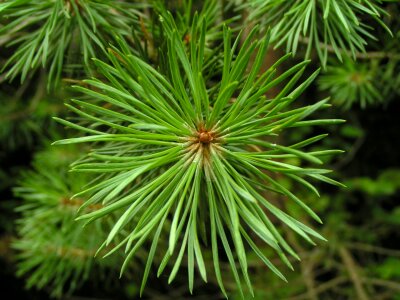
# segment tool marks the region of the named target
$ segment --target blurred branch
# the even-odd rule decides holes
[[[316,294],[319,294],[331,289],[341,284],[346,282],[348,279],[347,277],[343,276],[339,276],[335,278],[319,285],[315,290]],[[310,299],[307,297],[309,297],[308,293],[306,293],[293,297],[292,297],[287,300],[306,300]]]
[[[370,284],[388,288],[394,290],[399,291],[400,293],[400,283],[393,281],[386,280],[375,278],[363,278],[362,281]]]
[[[355,57],[361,59],[381,59],[385,58],[394,59],[400,59],[400,54],[396,53],[379,51],[373,51],[369,52],[364,52],[366,53],[359,52],[355,53]],[[319,42],[319,47],[324,50],[326,49],[328,52],[332,53],[336,53],[335,49],[334,47],[330,45],[326,45],[325,43]],[[311,40],[307,37],[299,37],[299,42],[303,43],[304,44],[309,44]],[[339,53],[347,55],[347,56],[352,57],[353,55],[350,51],[346,51],[342,49],[339,49]]]
[[[303,258],[300,262],[300,266],[303,279],[305,284],[307,288],[307,299],[312,300],[318,300],[316,289],[315,276],[313,271],[315,259],[318,253],[315,249],[310,256],[306,259]],[[297,241],[292,231],[288,231],[287,235],[288,239],[295,249],[297,253],[304,252],[304,250],[300,244]]]
[[[337,170],[341,169],[342,168],[351,162],[363,144],[365,140],[365,134],[364,134],[360,136],[359,136],[355,142],[352,146],[349,152],[339,161],[334,165],[334,169]]]
[[[356,140],[348,152],[344,155],[342,159],[337,162],[333,167],[336,171],[342,168],[348,164],[353,160],[357,153],[364,143],[365,141],[366,135],[367,134],[363,133],[359,136],[358,136]],[[351,115],[350,118],[352,123],[356,124],[360,129],[361,125],[356,115]]]
[[[16,111],[5,116],[2,116],[2,121],[14,121],[20,119],[29,117],[35,110],[45,94],[45,81],[46,83],[45,75],[43,71],[41,71],[40,74],[39,80],[37,84],[36,91],[31,101],[25,110],[17,111]],[[27,87],[28,87],[29,83],[27,80],[24,85],[20,88],[18,93],[16,95],[17,99],[21,98]]]
[[[42,250],[46,253],[52,253],[58,256],[67,258],[72,259],[83,259],[90,258],[94,257],[97,251],[97,249],[88,250],[83,248],[76,247],[72,247],[56,246],[50,245]]]
[[[342,246],[342,247],[339,248],[339,253],[346,268],[349,274],[350,278],[354,285],[358,299],[363,300],[368,300],[370,299],[367,294],[362,284],[362,280],[359,275],[358,272],[358,267],[351,254],[346,248]]]
[[[7,235],[2,235],[0,238],[0,257],[7,260],[10,260],[11,256],[12,256],[13,252],[10,246],[13,238],[11,235],[5,234]]]
[[[361,243],[349,243],[348,246],[350,248],[362,251],[369,252],[391,256],[399,256],[400,258],[400,252],[399,250],[389,249],[372,245]]]
[[[393,291],[387,291],[385,292],[384,292],[375,296],[375,299],[378,300],[393,300]]]
[[[159,291],[155,289],[147,289],[144,294],[152,299],[162,300],[177,299],[187,299],[186,295],[187,291],[187,286],[184,284],[177,286],[175,286],[169,290],[167,294],[164,292]],[[198,300],[217,300],[222,299],[219,293],[204,295],[196,295],[196,291],[191,295],[189,299]],[[200,293],[204,283],[197,281],[195,284],[195,290],[197,289]]]

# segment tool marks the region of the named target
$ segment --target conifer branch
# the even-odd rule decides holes
[[[165,35],[166,73],[161,73],[130,51],[122,39],[118,47],[110,47],[107,61],[94,60],[99,72],[106,80],[93,79],[85,80],[86,87],[76,86],[76,90],[92,100],[88,102],[75,99],[69,107],[84,123],[58,119],[61,123],[85,133],[79,137],[58,141],[54,144],[94,143],[98,146],[84,160],[73,165],[72,171],[108,174],[107,179],[99,181],[74,197],[85,195],[87,200],[81,208],[100,203],[105,206],[99,210],[83,214],[78,218],[92,222],[115,212],[120,217],[107,237],[104,246],[114,242],[116,237],[124,236],[114,249],[124,248],[127,254],[121,274],[138,249],[148,240],[152,241],[141,287],[143,291],[159,241],[165,234],[163,227],[167,219],[171,221],[170,231],[167,235],[169,241],[158,275],[162,273],[167,264],[177,253],[169,278],[169,283],[174,279],[186,252],[187,258],[189,292],[193,291],[195,265],[203,280],[207,280],[203,251],[205,244],[211,245],[215,275],[222,292],[226,294],[220,267],[218,248],[223,247],[236,283],[243,296],[241,276],[252,294],[252,288],[247,268],[246,243],[276,275],[285,280],[283,275],[262,252],[249,234],[251,231],[273,249],[287,266],[292,267],[286,255],[298,257],[262,209],[265,209],[310,243],[314,244],[313,238],[324,240],[322,236],[276,207],[262,196],[263,186],[286,196],[317,221],[322,221],[306,204],[269,174],[280,174],[293,179],[315,193],[315,188],[308,180],[316,179],[336,185],[340,184],[324,175],[330,171],[309,165],[321,165],[320,153],[308,153],[304,148],[324,137],[318,136],[287,146],[277,144],[275,136],[293,127],[342,123],[342,120],[305,120],[316,111],[328,107],[326,99],[302,108],[290,109],[291,105],[317,76],[317,70],[301,83],[297,83],[309,61],[297,64],[279,76],[275,75],[276,67],[290,56],[285,56],[264,73],[259,74],[268,45],[268,36],[255,41],[256,29],[251,32],[236,56],[234,52],[240,36],[231,44],[232,31],[225,26],[222,35],[224,44],[222,69],[217,72],[222,75],[219,83],[205,81],[203,63],[207,59],[206,42],[207,20],[195,14],[190,29],[190,39],[185,39],[171,15],[167,13],[161,16],[162,29]],[[275,98],[267,99],[263,94],[280,84],[284,85]],[[295,157],[303,162],[293,165],[286,159]],[[255,52],[257,56],[251,66],[250,59]],[[255,146],[262,151],[252,151],[250,145]]]

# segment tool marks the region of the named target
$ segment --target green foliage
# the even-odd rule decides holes
[[[381,264],[375,268],[374,267],[373,272],[376,272],[379,277],[378,278],[399,280],[400,278],[400,259],[398,258],[391,257],[389,258],[388,258]]]
[[[65,96],[61,89],[56,93],[46,94],[46,77],[42,73],[37,80],[31,82],[27,82],[16,92],[15,88],[11,86],[4,87],[0,94],[0,104],[1,108],[0,115],[0,138],[4,150],[8,149],[13,150],[17,149],[22,145],[25,147],[30,147],[35,144],[35,140],[39,139],[47,138],[50,131],[55,132],[59,130],[51,118],[53,116],[61,116],[65,111],[65,107],[60,103]],[[42,130],[47,127],[47,131]]]
[[[66,172],[66,168],[71,160],[75,160],[79,154],[78,148],[69,146],[69,148],[47,150],[37,154],[33,164],[34,170],[24,172],[20,180],[19,187],[15,188],[15,195],[24,200],[17,210],[21,215],[17,222],[18,239],[13,244],[14,248],[18,250],[18,270],[17,275],[27,277],[26,284],[28,288],[34,287],[48,290],[52,297],[59,297],[72,293],[86,282],[96,269],[97,279],[106,281],[106,277],[117,276],[114,265],[119,263],[117,257],[107,260],[95,261],[94,255],[102,241],[107,235],[112,219],[96,221],[90,226],[84,228],[75,221],[76,211],[82,201],[78,199],[70,200],[71,196],[89,182],[89,176],[85,174],[74,174]],[[86,211],[92,211],[99,208],[91,205]],[[56,156],[59,160],[50,160],[51,156]]]
[[[379,87],[377,81],[377,75],[379,71],[379,67],[375,61],[369,62],[354,62],[348,58],[345,58],[342,64],[338,65],[337,63],[328,65],[327,70],[320,77],[318,81],[320,89],[329,91],[329,94],[332,95],[333,101],[347,109],[349,109],[354,103],[358,102],[363,109],[370,105],[384,102],[382,93],[379,91]]]
[[[252,293],[255,299],[384,299],[395,298],[399,285],[397,240],[400,210],[397,204],[399,188],[399,167],[385,143],[396,130],[388,120],[395,119],[400,85],[398,1],[358,0],[234,0],[154,0],[150,1],[106,0],[0,0],[0,98],[1,188],[0,258],[25,279],[27,287],[36,287],[56,297],[104,295],[112,287],[111,298],[164,297],[186,300],[193,289],[202,298],[249,298]],[[35,153],[33,168],[25,170],[17,183],[14,175],[28,164],[33,149],[37,149],[49,132],[55,132],[54,140],[66,145]],[[268,50],[268,42],[306,58],[319,57],[314,62],[293,60],[282,50]],[[339,121],[324,97],[345,108],[340,114],[349,124],[338,126]],[[51,114],[62,124],[79,135],[68,135],[60,125],[50,119]],[[323,183],[340,184],[334,180],[343,181],[349,188],[342,190]],[[313,71],[322,64],[324,68],[320,80]],[[70,116],[59,100],[73,97],[67,105]],[[323,219],[325,225],[316,232],[312,227]],[[15,199],[11,201],[10,185],[15,185]],[[374,110],[358,110],[357,105],[367,108],[374,104]],[[11,224],[17,206],[18,222]],[[347,153],[337,158],[339,152],[336,148],[345,149]],[[78,84],[72,91],[66,88],[69,83]],[[324,237],[330,241],[314,247]],[[23,82],[4,82],[19,77]]]
[[[188,1],[156,1],[153,5],[156,12],[163,18],[168,18],[169,8],[173,13],[176,33],[179,38],[183,40],[185,47],[189,44],[192,38],[191,26],[194,21],[201,27],[204,23],[205,28],[200,29],[205,31],[204,40],[204,54],[203,63],[201,67],[203,74],[204,81],[207,82],[212,78],[219,77],[222,69],[223,59],[222,51],[223,47],[222,38],[223,27],[233,23],[238,19],[238,15],[228,19],[223,17],[224,8],[220,1],[214,0],[206,0],[200,3]],[[164,31],[161,22],[155,25],[154,42],[159,49],[167,49]],[[158,65],[159,71],[163,73],[168,73],[168,57],[166,51],[158,51],[159,58]],[[146,60],[142,56],[141,59]]]
[[[398,76],[400,69],[400,57],[397,52],[398,52],[400,32],[394,16],[399,14],[398,2],[397,0],[392,4],[386,4],[387,12],[392,16],[384,15],[384,20],[390,27],[393,32],[393,38],[390,38],[389,34],[380,28],[374,28],[376,35],[380,37],[379,41],[370,39],[368,41],[368,53],[356,53],[356,60],[351,60],[345,52],[342,61],[335,59],[329,59],[327,67],[320,77],[319,86],[321,90],[328,91],[332,96],[333,100],[347,110],[357,103],[363,108],[382,105],[386,106],[400,94],[400,76]],[[329,47],[327,52],[334,52],[333,48]],[[380,41],[385,40],[384,44]]]
[[[286,51],[296,53],[300,43],[307,45],[305,57],[309,58],[314,48],[323,66],[327,65],[328,51],[330,46],[338,58],[342,60],[343,52],[348,52],[355,58],[357,52],[366,52],[367,39],[376,39],[372,33],[373,29],[364,20],[368,18],[373,19],[389,31],[380,18],[387,13],[382,8],[382,1],[368,0],[318,0],[314,1],[302,0],[289,1],[281,0],[254,0],[249,2],[250,19],[259,20],[266,26],[272,26],[271,37],[271,41],[278,47],[286,43]]]
[[[347,110],[357,103],[363,108],[385,104],[386,105],[397,96],[400,94],[400,78],[398,74],[400,66],[399,58],[395,57],[384,58],[384,57],[373,58],[366,60],[365,58],[358,61],[352,61],[349,57],[344,57],[340,65],[337,60],[330,60],[326,69],[319,78],[318,82],[319,88],[323,91],[328,91],[332,97],[334,102]],[[376,53],[381,57],[385,53]]]
[[[143,5],[138,5],[129,1],[91,0],[48,0],[42,1],[8,0],[0,3],[0,22],[4,24],[0,29],[0,45],[4,44],[10,47],[16,47],[15,51],[2,69],[2,72],[8,68],[6,77],[12,79],[21,74],[21,83],[29,75],[41,67],[45,67],[48,71],[48,87],[56,86],[62,75],[80,74],[82,66],[88,71],[90,58],[102,56],[108,43],[116,36],[128,36],[131,32],[131,28],[137,21],[139,13],[138,8]]]
[[[346,185],[353,190],[358,190],[363,192],[371,196],[389,196],[395,194],[400,188],[400,169],[390,169],[383,172],[375,179],[367,177],[359,177],[347,181]]]
[[[268,37],[253,41],[256,30],[252,30],[236,56],[235,48],[238,44],[239,36],[231,47],[231,31],[225,27],[223,32],[224,48],[222,79],[218,83],[204,81],[202,68],[205,54],[205,22],[197,23],[196,16],[190,29],[191,39],[186,47],[170,14],[161,18],[166,37],[168,73],[162,74],[131,52],[121,40],[119,49],[113,47],[109,52],[109,63],[95,60],[98,70],[107,80],[92,79],[84,81],[86,87],[78,86],[74,87],[92,100],[88,101],[73,100],[74,105],[66,105],[79,116],[76,122],[58,119],[61,123],[81,131],[88,135],[55,142],[61,144],[89,142],[97,145],[84,160],[74,164],[72,171],[98,173],[106,176],[74,197],[88,196],[81,209],[101,203],[104,207],[96,211],[86,213],[78,218],[92,222],[113,213],[119,214],[119,218],[107,237],[104,246],[110,245],[118,237],[123,239],[112,251],[124,247],[127,254],[122,271],[145,241],[153,239],[142,283],[143,290],[164,225],[169,222],[169,245],[158,272],[162,273],[168,261],[175,256],[169,283],[176,275],[186,251],[187,255],[189,290],[193,290],[195,264],[203,280],[207,280],[203,251],[205,243],[212,247],[214,270],[220,289],[226,294],[220,269],[219,246],[224,249],[237,285],[242,293],[237,261],[247,286],[252,291],[247,268],[246,247],[252,250],[275,273],[284,280],[283,275],[260,250],[255,241],[257,236],[277,253],[287,266],[292,266],[285,254],[298,257],[263,210],[267,211],[313,245],[312,238],[323,239],[317,232],[293,218],[263,197],[263,193],[267,190],[283,195],[293,201],[320,223],[319,217],[303,202],[274,178],[277,174],[293,179],[318,196],[316,189],[308,180],[319,180],[333,184],[340,185],[325,175],[329,170],[308,166],[322,164],[320,157],[337,151],[307,152],[306,147],[325,137],[318,135],[288,146],[278,144],[278,134],[291,128],[339,123],[343,120],[328,119],[306,120],[314,111],[329,107],[326,100],[291,110],[291,105],[317,76],[317,70],[301,83],[297,84],[309,61],[299,63],[280,75],[276,75],[276,68],[290,56],[287,55],[262,74],[258,76],[268,44]],[[275,98],[266,98],[263,94],[280,84],[284,86]],[[251,68],[249,63],[253,53],[257,53]],[[290,164],[291,157],[302,163],[294,165]],[[139,220],[131,224],[137,215]]]

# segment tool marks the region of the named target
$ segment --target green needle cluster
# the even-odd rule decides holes
[[[362,108],[366,108],[367,106],[384,102],[385,95],[378,88],[377,80],[382,80],[382,82],[386,79],[380,67],[375,61],[369,62],[358,62],[356,63],[347,58],[344,60],[342,65],[328,65],[326,72],[320,76],[318,82],[320,90],[327,90],[332,96],[332,100],[343,107],[344,109],[348,109],[357,102]]]
[[[0,3],[0,20],[4,25],[0,30],[0,43],[16,49],[2,69],[2,71],[6,71],[6,78],[13,79],[20,74],[22,83],[30,73],[42,67],[48,69],[48,86],[53,87],[58,83],[62,75],[81,74],[83,69],[88,70],[90,58],[101,56],[104,51],[104,47],[117,36],[126,36],[130,34],[140,15],[139,8],[145,6],[122,0],[115,1],[105,0],[46,0],[42,1],[30,0],[7,0]]]
[[[296,53],[301,42],[307,45],[305,57],[309,58],[314,49],[324,67],[327,63],[328,51],[330,47],[341,61],[343,55],[351,55],[355,58],[357,52],[365,52],[368,39],[377,40],[373,33],[373,29],[363,21],[368,18],[374,20],[390,33],[386,25],[382,22],[381,17],[387,13],[381,7],[383,1],[375,0],[297,0],[290,1],[281,0],[254,0],[244,5],[250,9],[250,18],[259,21],[266,26],[271,26],[271,40],[277,48],[286,43],[286,51]]]
[[[18,252],[16,257],[18,270],[17,275],[26,277],[26,286],[47,290],[51,296],[59,298],[72,293],[90,279],[92,274],[96,272],[98,280],[105,282],[117,277],[116,266],[120,261],[121,256],[115,256],[106,260],[95,260],[94,257],[99,246],[106,237],[112,223],[113,218],[99,220],[84,228],[75,221],[77,208],[81,205],[83,199],[70,200],[71,196],[81,190],[90,180],[89,174],[73,174],[66,171],[70,162],[79,156],[79,148],[70,146],[62,148],[55,148],[39,152],[35,156],[32,170],[24,172],[19,181],[19,185],[14,190],[16,196],[22,200],[22,204],[17,207],[20,216],[16,223],[18,238],[13,242],[13,246]],[[99,206],[94,205],[87,208],[86,212],[97,210]]]
[[[160,239],[167,238],[169,242],[158,270],[158,276],[170,265],[169,283],[173,280],[179,269],[183,259],[187,259],[189,290],[193,290],[195,267],[203,279],[207,281],[206,262],[202,251],[211,246],[214,272],[221,290],[226,294],[220,267],[221,248],[227,258],[235,280],[243,296],[241,275],[248,288],[252,291],[245,252],[253,250],[271,270],[284,280],[283,275],[262,252],[256,241],[261,240],[275,250],[284,263],[291,268],[287,255],[299,258],[282,236],[271,218],[276,218],[313,245],[313,238],[324,240],[317,232],[286,213],[268,199],[268,193],[283,195],[303,208],[306,213],[320,223],[319,217],[303,202],[276,179],[277,175],[287,177],[299,183],[318,196],[317,190],[310,181],[317,180],[340,185],[325,175],[331,171],[320,168],[322,156],[341,152],[336,150],[307,152],[306,147],[322,139],[327,135],[317,135],[290,145],[279,145],[279,135],[286,130],[299,127],[342,123],[335,119],[307,119],[318,110],[330,107],[326,100],[298,108],[291,108],[292,104],[317,76],[318,70],[299,83],[301,77],[309,61],[301,62],[279,75],[276,68],[289,58],[290,54],[284,56],[264,72],[260,73],[268,45],[269,36],[256,39],[257,27],[249,34],[239,50],[240,35],[232,42],[232,32],[227,27],[223,29],[223,61],[220,81],[205,80],[203,67],[206,29],[205,20],[194,19],[190,31],[191,41],[182,39],[170,13],[160,17],[165,38],[166,72],[162,73],[132,53],[122,40],[108,51],[108,61],[94,60],[100,76],[85,81],[74,89],[85,96],[86,101],[74,100],[68,106],[77,116],[72,120],[57,119],[61,123],[81,131],[84,136],[59,141],[54,144],[92,143],[94,148],[87,157],[72,165],[72,171],[97,173],[99,177],[96,183],[74,196],[87,199],[82,206],[80,219],[91,222],[112,214],[120,216],[102,246],[115,245],[111,253],[123,248],[127,256],[121,272],[125,270],[133,256],[148,240],[151,244],[141,286],[143,292]],[[102,208],[88,213],[84,208],[101,203]],[[280,91],[275,97],[267,97],[266,92],[278,87]],[[302,162],[294,165],[289,163],[294,157]]]

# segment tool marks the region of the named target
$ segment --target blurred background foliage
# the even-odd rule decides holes
[[[280,229],[301,256],[301,262],[293,261],[295,271],[285,271],[289,284],[280,280],[254,257],[249,256],[249,266],[252,276],[256,299],[362,299],[400,299],[400,162],[397,145],[400,127],[400,7],[399,1],[367,1],[333,0],[324,2],[335,3],[341,7],[356,5],[356,17],[368,30],[363,32],[351,18],[351,29],[342,38],[358,32],[358,36],[342,48],[335,38],[323,40],[324,30],[314,33],[322,39],[310,41],[314,24],[300,32],[296,31],[294,15],[312,1],[280,1],[221,1],[194,2],[194,9],[203,7],[208,18],[213,20],[207,37],[210,47],[209,65],[218,64],[218,22],[228,19],[233,28],[247,30],[255,24],[272,28],[274,34],[272,40],[278,48],[270,50],[265,63],[266,67],[286,51],[278,44],[286,44],[289,51],[295,52],[295,58],[311,57],[314,67],[324,66],[318,79],[302,98],[302,104],[311,104],[328,95],[332,99],[333,109],[324,110],[325,118],[346,118],[347,124],[329,127],[331,133],[315,151],[328,148],[346,150],[340,157],[325,157],[326,162],[335,172],[336,179],[348,186],[344,189],[322,185],[318,186],[321,198],[300,189],[300,196],[325,222],[316,229],[329,241],[313,247],[304,244],[286,228]],[[50,142],[66,136],[65,129],[50,118],[68,114],[62,102],[74,96],[69,87],[71,80],[79,80],[79,72],[74,79],[64,77],[52,91],[48,89],[48,73],[41,66],[36,66],[24,82],[6,80],[7,72],[0,73],[0,260],[2,293],[25,299],[44,299],[51,297],[70,299],[134,299],[138,297],[140,275],[144,269],[145,261],[134,261],[123,279],[118,279],[120,264],[116,255],[102,260],[93,259],[93,252],[101,243],[110,223],[95,223],[83,228],[76,225],[74,219],[77,202],[66,202],[72,194],[90,181],[89,177],[68,174],[66,166],[77,158],[83,150],[78,147],[50,147]],[[165,60],[162,54],[154,55],[162,39],[156,29],[157,17],[142,21],[151,8],[135,6],[141,12],[134,21],[132,38],[143,42],[135,49],[152,62]],[[168,286],[166,277],[156,278],[155,271],[150,274],[144,299],[188,299],[185,271],[178,273],[176,282]],[[5,47],[15,35],[30,34],[36,27],[11,32],[11,37],[4,29],[11,20],[3,14],[8,1],[0,1],[0,69],[16,51],[15,44]],[[193,299],[222,299],[215,278],[210,278],[208,285],[196,280]],[[183,37],[191,15],[185,1],[165,1],[179,18]],[[274,201],[306,224],[312,221],[292,203],[275,196]],[[283,138],[288,142],[303,139],[318,132],[318,128],[301,127]],[[325,7],[316,11],[316,22],[337,26],[340,33],[339,13],[324,20]],[[230,299],[240,299],[233,277],[226,287],[233,291]],[[221,257],[222,272],[229,269],[227,258]],[[285,185],[293,189],[298,188],[295,182],[285,181]],[[164,4],[156,0],[155,10],[164,8]],[[292,31],[282,29],[285,23],[292,24]],[[123,35],[129,35],[129,29],[123,28]],[[113,22],[120,22],[111,14]],[[272,250],[265,247],[266,255]]]

